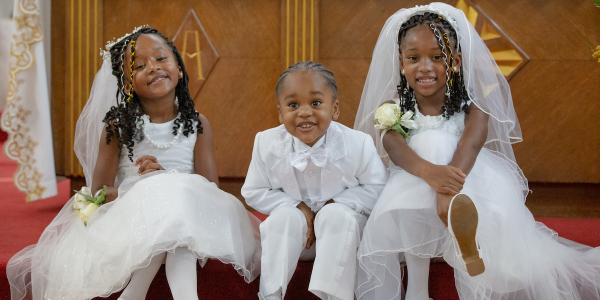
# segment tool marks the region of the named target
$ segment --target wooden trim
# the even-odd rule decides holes
[[[319,4],[318,0],[281,0],[281,57],[282,71],[291,65],[301,61],[318,61],[318,41],[319,35],[318,30]]]
[[[102,61],[99,57],[103,25],[102,14],[103,0],[66,0],[52,2],[52,12],[55,20],[64,20],[64,25],[52,25],[57,29],[53,31],[52,48],[53,55],[52,70],[53,74],[65,74],[55,81],[53,80],[59,76],[53,76],[52,90],[53,108],[53,130],[59,137],[55,139],[55,147],[56,171],[58,175],[71,176],[83,176],[83,171],[73,150],[75,126],[80,113],[88,99],[90,90],[96,73],[101,67]]]

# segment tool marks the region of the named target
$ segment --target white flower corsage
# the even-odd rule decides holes
[[[413,120],[414,113],[410,110],[404,113],[400,109],[398,104],[389,103],[385,103],[377,108],[375,112],[374,125],[376,129],[382,130],[381,136],[382,140],[384,135],[389,129],[396,131],[406,138],[410,138],[410,134],[403,128],[412,129],[418,129],[418,123]]]
[[[104,185],[102,190],[99,190],[96,194],[96,196],[92,196],[89,188],[84,186],[80,191],[75,191],[76,193],[74,197],[73,209],[77,215],[84,223],[87,227],[87,222],[89,218],[100,206],[104,202],[106,195],[106,190],[108,186]]]

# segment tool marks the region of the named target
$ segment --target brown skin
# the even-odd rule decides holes
[[[332,121],[337,120],[340,112],[338,100],[333,98],[333,93],[327,85],[325,79],[313,71],[300,71],[289,74],[283,83],[282,89],[278,97],[278,104],[279,120],[290,134],[296,137],[306,144],[311,147],[320,139],[324,136]],[[308,225],[306,250],[310,248],[316,240],[314,232],[314,222],[315,214],[303,201],[296,206],[304,213]],[[334,203],[332,199],[325,203],[327,204]]]
[[[133,87],[138,95],[145,112],[154,123],[163,123],[175,119],[178,113],[175,103],[175,88],[177,84],[180,69],[170,47],[158,36],[148,34],[139,36],[136,45],[136,58],[134,62]],[[105,204],[114,200],[118,197],[118,187],[113,186],[118,169],[119,157],[118,140],[113,138],[109,144],[106,143],[106,130],[104,130],[101,137],[97,162],[94,171],[92,187],[92,191],[97,191],[104,185],[108,186]],[[194,156],[195,172],[218,185],[218,176],[213,147],[213,135],[209,121],[201,114],[199,118],[203,128],[203,134],[197,132],[197,139],[194,149]],[[148,155],[142,155],[133,163],[140,166],[138,174],[142,175],[155,171],[164,169],[155,157]],[[129,64],[130,54],[128,50],[125,65]],[[126,67],[125,78],[129,78],[130,73]]]
[[[327,85],[325,79],[313,71],[304,71],[300,70],[288,75],[284,81],[278,100],[278,104],[279,120],[290,134],[296,137],[309,146],[313,146],[318,140],[324,136],[331,122],[337,120],[340,112],[338,100],[333,98],[333,93]]]
[[[472,168],[480,151],[484,144],[487,137],[488,116],[475,105],[470,104],[470,113],[465,115],[465,129],[460,139],[452,160],[448,165],[435,165],[419,157],[408,145],[405,139],[399,134],[393,131],[388,131],[384,137],[383,144],[393,163],[410,173],[423,179],[437,192],[437,209],[439,218],[447,225],[447,214],[451,198],[461,191],[466,177]],[[436,38],[428,24],[422,24],[408,31],[401,44],[400,64],[408,83],[415,90],[415,97],[420,111],[425,115],[440,115],[444,104],[445,94],[446,68],[443,59],[443,55]],[[460,69],[462,54],[454,52],[453,65]],[[451,41],[451,47],[455,47],[455,42]]]

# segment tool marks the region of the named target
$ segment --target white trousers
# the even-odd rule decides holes
[[[333,297],[341,299],[354,299],[357,260],[356,255],[363,228],[366,223],[367,217],[356,212],[343,204],[333,203],[323,207],[316,215],[314,225],[316,241],[309,250],[305,249],[307,239],[306,234],[308,229],[306,219],[303,213],[297,207],[281,207],[274,210],[271,214],[260,226],[262,250],[262,255],[260,285],[260,295],[264,297],[281,292],[281,297],[285,296],[287,286],[296,268],[298,260],[315,260],[308,290],[322,299],[329,299]]]

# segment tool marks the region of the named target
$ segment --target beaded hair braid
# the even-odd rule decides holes
[[[130,61],[130,87],[127,100],[126,99],[127,104],[131,99],[133,96],[133,77],[134,65],[135,49],[135,45],[136,41],[132,39],[130,49],[131,54]]]
[[[448,59],[447,51],[442,41],[442,39],[436,27],[433,23],[429,23],[430,28],[432,29],[444,56],[444,58],[443,58],[446,68],[446,92],[445,94],[447,98],[445,101],[446,104],[449,101],[450,95],[449,83],[450,79],[450,73],[452,61],[449,62]]]
[[[276,93],[279,102],[279,95],[283,87],[283,83],[286,77],[290,74],[295,72],[299,70],[308,71],[313,71],[318,74],[322,76],[326,81],[326,83],[331,90],[333,95],[333,100],[337,99],[337,85],[333,73],[320,63],[316,63],[311,61],[304,62],[300,62],[290,66],[283,72],[281,74],[276,86]]]
[[[204,132],[197,112],[194,108],[194,102],[188,90],[189,78],[184,65],[183,60],[176,47],[161,33],[155,29],[147,27],[139,30],[115,44],[110,49],[112,68],[112,73],[117,79],[117,84],[116,105],[111,107],[102,121],[107,124],[106,129],[106,143],[110,145],[111,139],[117,138],[120,152],[123,147],[128,149],[128,158],[133,162],[133,147],[136,142],[143,140],[143,133],[139,126],[144,124],[141,118],[144,114],[143,105],[133,88],[133,68],[135,57],[135,43],[138,37],[143,34],[153,34],[162,38],[171,49],[183,75],[178,81],[175,92],[178,105],[179,117],[175,119],[172,134],[176,135],[179,128],[183,125],[183,133],[186,137],[190,134],[194,134],[196,130],[200,133]],[[125,54],[130,45],[131,57],[131,65],[129,66],[131,73],[129,80],[130,87],[127,93],[125,89],[127,84],[124,73]],[[197,121],[197,126],[192,125]]]
[[[462,72],[460,70],[454,71],[453,64],[453,52],[450,43],[450,39],[453,39],[457,45],[457,36],[456,32],[450,23],[437,14],[429,12],[424,12],[426,13],[414,15],[401,25],[398,34],[398,43],[400,53],[401,51],[401,43],[407,32],[411,29],[422,24],[428,24],[434,33],[441,49],[444,55],[444,60],[446,67],[446,99],[442,110],[442,114],[446,119],[462,110],[468,113],[469,109],[467,102],[469,98],[464,83]],[[404,112],[409,110],[415,112],[415,104],[414,91],[408,84],[404,75],[400,74],[400,83],[397,87],[400,98],[400,108]],[[455,51],[460,53],[460,47]]]

